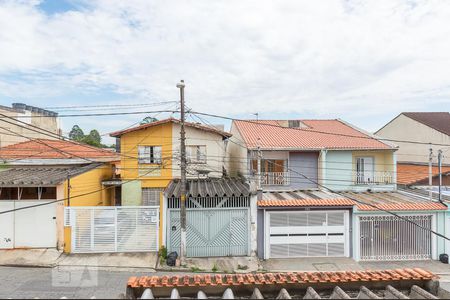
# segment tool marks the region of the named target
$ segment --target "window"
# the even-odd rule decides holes
[[[204,145],[188,145],[190,146],[186,146],[187,160],[190,163],[201,163],[205,164],[206,162],[206,146]]]
[[[161,164],[162,160],[161,154],[162,150],[162,146],[139,146],[138,149],[138,160],[139,164]]]
[[[291,128],[299,128],[301,124],[299,120],[288,120],[288,127]]]
[[[163,189],[159,188],[143,188],[142,191],[142,205],[145,206],[159,206],[160,200],[160,195],[162,191],[163,193]]]

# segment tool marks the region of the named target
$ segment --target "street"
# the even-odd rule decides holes
[[[127,279],[132,275],[144,275],[144,273],[134,273],[127,271],[96,271],[90,274],[85,271],[83,277],[85,286],[81,288],[76,286],[66,286],[72,284],[69,282],[61,282],[56,276],[67,273],[68,268],[59,273],[56,269],[46,268],[1,267],[0,268],[0,298],[9,298],[18,299],[38,297],[42,299],[49,298],[53,299],[62,297],[84,299],[94,296],[99,299],[104,298],[112,299],[117,298],[120,293],[125,293]],[[73,270],[72,275],[80,274],[80,270]],[[91,279],[93,286],[88,286]]]

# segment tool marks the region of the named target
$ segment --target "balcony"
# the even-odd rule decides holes
[[[285,186],[290,184],[290,179],[289,172],[262,172],[261,175],[261,185],[264,186]]]
[[[361,172],[355,171],[353,173],[353,180],[356,185],[387,185],[394,184],[394,180],[392,172],[388,171]]]

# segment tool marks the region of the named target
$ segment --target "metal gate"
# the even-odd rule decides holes
[[[65,215],[65,226],[71,226],[72,229],[71,234],[72,252],[77,253],[122,252],[138,252],[157,251],[159,246],[158,236],[159,222],[159,207],[141,207],[72,207],[66,208]]]
[[[250,252],[250,236],[249,197],[198,197],[196,198],[190,198],[186,201],[187,237],[186,256],[191,257],[234,256],[247,256]],[[180,245],[180,219],[179,200],[175,198],[170,198],[168,202],[168,208],[167,245],[169,252],[176,251],[179,253]]]
[[[360,256],[361,260],[412,260],[431,259],[432,255],[432,240],[430,231],[421,228],[405,220],[400,219],[394,216],[364,216],[360,218]],[[401,216],[423,227],[431,230],[432,226],[432,215],[418,215],[414,216]]]

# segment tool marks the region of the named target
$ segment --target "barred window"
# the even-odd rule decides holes
[[[160,146],[139,146],[138,149],[138,160],[139,164],[161,164],[162,160],[162,154],[161,156],[162,151],[162,147]]]
[[[160,202],[160,193],[164,190],[160,188],[143,188],[142,191],[142,205],[145,206],[159,206]]]

